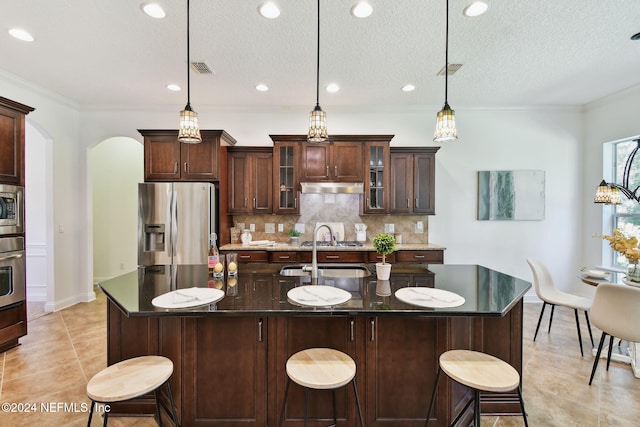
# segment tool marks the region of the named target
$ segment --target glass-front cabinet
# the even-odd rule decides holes
[[[277,188],[275,195],[274,212],[282,214],[294,214],[299,212],[299,144],[292,142],[284,142],[274,141],[274,165],[275,181]]]
[[[365,180],[364,184],[365,190],[364,206],[363,213],[373,214],[378,213],[385,213],[388,211],[389,183],[389,142],[367,142],[365,150]]]

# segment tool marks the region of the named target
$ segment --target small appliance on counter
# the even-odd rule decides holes
[[[215,185],[209,183],[166,182],[168,183],[139,183],[138,243],[138,266],[167,265],[207,264],[209,245],[209,236],[217,230],[216,199]]]

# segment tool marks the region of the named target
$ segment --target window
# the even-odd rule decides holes
[[[623,203],[613,206],[612,215],[612,228],[619,228],[626,236],[638,236],[640,239],[640,203],[622,196]],[[624,140],[612,144],[613,154],[612,152],[613,168],[615,172],[615,183],[622,184],[622,180],[625,164],[630,152],[637,146],[637,136],[632,139]],[[629,187],[633,190],[640,185],[640,159],[637,154],[631,169],[629,181]],[[617,252],[610,250],[610,260],[612,266],[622,267],[627,265],[628,263],[625,257]],[[605,234],[610,234],[611,230],[607,230]]]

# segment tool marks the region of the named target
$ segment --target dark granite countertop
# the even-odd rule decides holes
[[[215,316],[220,315],[235,316],[244,315],[277,316],[307,315],[380,315],[441,316],[502,316],[520,300],[532,285],[528,282],[482,266],[474,265],[393,265],[390,281],[376,281],[375,266],[368,265],[373,275],[363,278],[320,278],[318,284],[338,287],[352,293],[351,299],[344,304],[327,307],[303,307],[288,301],[287,292],[294,287],[309,284],[309,277],[286,277],[279,274],[281,264],[241,264],[236,284],[225,279],[218,282],[208,281],[208,271],[206,265],[168,266],[148,266],[105,281],[99,284],[109,299],[128,316]],[[214,304],[185,309],[165,309],[154,307],[151,302],[154,297],[176,289],[195,287],[219,287],[225,292],[225,298]],[[394,295],[396,290],[409,286],[427,286],[455,292],[465,298],[465,304],[450,308],[425,308],[411,305],[398,300]]]

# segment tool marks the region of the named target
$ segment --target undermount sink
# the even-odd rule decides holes
[[[335,278],[361,278],[370,276],[371,273],[364,264],[318,264],[318,277]],[[309,276],[311,272],[310,269],[310,265],[298,264],[300,265],[288,265],[283,267],[280,271],[280,275],[285,276]]]

